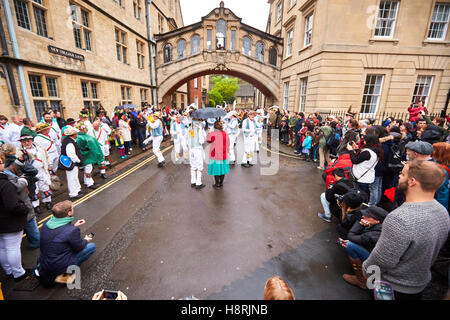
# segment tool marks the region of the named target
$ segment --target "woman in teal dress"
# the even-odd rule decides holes
[[[223,183],[225,175],[229,173],[228,149],[230,145],[230,140],[228,135],[223,129],[221,120],[217,120],[214,124],[214,131],[209,132],[207,138],[207,142],[210,143],[210,148],[209,157],[210,157],[208,169],[208,174],[214,176],[215,182],[212,186],[216,189],[223,187]]]

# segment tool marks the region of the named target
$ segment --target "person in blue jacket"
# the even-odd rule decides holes
[[[72,225],[74,212],[73,203],[68,200],[56,203],[52,209],[53,215],[49,221],[42,227],[40,244],[41,252],[39,260],[39,273],[41,282],[46,286],[51,286],[55,281],[59,283],[66,283],[71,275],[66,274],[67,268],[73,265],[79,266],[96,252],[96,246],[92,241],[90,236],[81,237],[79,226],[84,224],[86,220],[79,220]]]

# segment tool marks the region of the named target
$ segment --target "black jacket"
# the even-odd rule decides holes
[[[369,251],[372,251],[376,244],[381,234],[382,228],[382,223],[388,214],[388,212],[381,208],[377,207],[372,207],[361,210],[362,217],[369,217],[381,222],[379,224],[367,227],[361,225],[359,221],[356,221],[349,231],[347,236],[349,240],[357,244],[362,246]]]
[[[337,231],[339,235],[339,237],[345,240],[349,239],[348,238],[348,233],[355,223],[359,223],[360,219],[361,221],[362,215],[361,210],[355,210],[347,215],[343,221],[337,225]]]
[[[354,183],[348,179],[342,179],[338,181],[337,181],[331,188],[326,190],[325,195],[326,199],[330,204],[330,212],[340,220],[341,218],[341,210],[337,203],[337,200],[335,196],[336,195],[344,196],[349,190],[355,187]]]
[[[27,224],[27,218],[28,208],[24,202],[20,201],[18,193],[15,186],[10,182],[7,175],[0,171],[0,234],[9,233],[14,233],[22,231]]]

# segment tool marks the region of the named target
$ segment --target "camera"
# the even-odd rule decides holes
[[[343,201],[344,195],[334,194],[335,199],[341,202]]]
[[[104,290],[103,293],[103,298],[106,299],[115,300],[118,296],[118,291]]]

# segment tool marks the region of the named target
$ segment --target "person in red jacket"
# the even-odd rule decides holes
[[[416,107],[414,104],[410,104],[412,105],[408,108],[409,116],[409,122],[410,122],[414,125],[416,124],[414,123],[418,120],[419,116],[418,116],[421,111],[423,111],[427,113],[427,108],[423,105],[423,101],[419,101]]]
[[[214,124],[214,128],[215,130],[208,133],[206,141],[211,144],[210,149],[210,157],[208,169],[208,174],[214,176],[215,182],[216,183],[212,186],[216,189],[223,187],[224,176],[229,173],[228,149],[230,145],[230,140],[228,134],[223,130],[223,126],[221,120],[217,120]]]
[[[325,180],[326,186],[326,190],[328,190],[330,185],[334,185],[336,182],[335,177],[334,179],[333,173],[334,169],[339,168],[345,169],[344,170],[347,175],[347,179],[348,177],[348,173],[351,169],[353,165],[353,164],[350,158],[350,154],[349,153],[345,153],[341,155],[337,158],[338,159],[332,161],[328,166],[328,167],[325,171],[326,176]]]

